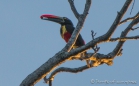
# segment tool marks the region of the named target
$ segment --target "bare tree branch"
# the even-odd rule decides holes
[[[78,13],[74,4],[74,0],[68,0],[68,1],[70,5],[71,9],[73,12],[76,18],[79,19],[80,14]]]
[[[57,69],[53,72],[51,74],[47,80],[46,76],[44,79],[44,81],[48,83],[50,81],[48,80],[53,80],[56,74],[60,73],[61,72],[65,72],[76,73],[81,72],[89,68],[87,65],[84,66],[76,68],[73,68],[61,67]]]
[[[136,19],[139,15],[135,15],[134,17],[131,17],[121,21],[119,24],[120,25],[127,22],[128,21],[130,21]]]
[[[131,32],[132,27],[138,23],[139,23],[139,16],[129,24],[126,29],[122,32],[120,37],[126,37],[126,35],[127,35],[130,30]],[[125,41],[120,41],[117,45],[113,51],[113,52],[118,53],[119,51],[122,47]],[[139,11],[138,13],[135,15],[139,15]]]
[[[133,31],[139,28],[139,27],[134,28],[130,29],[133,30]]]
[[[128,8],[133,0],[126,0],[126,1],[121,10],[119,11],[121,12],[118,12],[117,16],[109,30],[107,31],[105,39],[110,39],[112,35],[116,29],[119,24],[119,23],[126,12]]]
[[[103,56],[104,55],[100,56],[95,56],[97,55],[99,54],[97,54],[93,57],[85,57],[82,59],[87,59],[94,60],[94,57],[97,58],[104,58],[105,57],[107,59],[113,58],[112,59],[116,56],[118,56],[116,55],[120,52],[124,42],[126,41],[121,41],[123,42],[120,41],[117,45],[113,51],[114,52],[112,52],[107,55]],[[119,38],[126,37],[127,33],[131,30],[131,28],[139,22],[139,17],[137,18],[131,22],[127,28],[126,28],[124,32],[121,33],[121,37]],[[70,53],[68,53],[71,57],[72,55],[73,54],[80,51],[81,52],[83,52],[79,50],[84,50],[85,49],[90,45],[91,47],[91,42],[90,42],[85,45],[80,47],[81,48],[77,48],[75,49],[70,51]],[[105,42],[109,42],[110,40],[106,41],[102,41]],[[136,14],[137,16],[139,13],[139,12]],[[136,39],[138,37],[137,35]],[[98,38],[97,40],[99,40]],[[94,39],[93,41],[95,41]],[[95,60],[96,60],[96,59],[95,58]]]
[[[134,1],[131,9],[130,16],[134,7],[135,0]]]
[[[112,59],[108,57],[110,56],[108,55],[106,55],[97,53],[96,56],[98,57],[94,58],[96,57],[89,58],[94,62],[92,64],[91,62],[91,67],[88,67],[87,65],[76,68],[73,68],[61,67],[57,69],[52,72],[48,79],[45,77],[44,80],[47,84],[48,83],[50,79],[52,82],[54,78],[56,74],[57,74],[61,72],[65,72],[76,73],[81,72],[87,69],[98,66],[104,63],[109,64],[107,65],[112,65],[113,63]],[[88,53],[88,57],[90,55],[91,57],[92,53]],[[84,59],[86,60],[86,56]]]
[[[139,35],[137,36],[126,37],[122,37],[118,38],[120,37],[116,38],[112,38],[109,40],[110,42],[121,41],[131,40],[135,40],[139,39]]]
[[[119,25],[120,25],[127,22],[128,21],[134,20],[135,18],[136,17],[132,17],[128,18],[120,22]]]
[[[89,13],[90,5],[91,7],[92,0],[86,0],[86,2],[83,14],[85,16]]]
[[[77,39],[80,31],[81,30],[87,15],[91,5],[91,0],[86,0],[86,2],[85,6],[86,12],[85,10],[81,16],[79,16],[78,21],[78,23],[75,30],[73,32],[71,37],[66,45],[63,50],[64,51],[68,51],[69,52],[71,50]]]
[[[73,58],[84,60],[90,59],[91,60],[95,61],[98,59],[96,58],[103,59],[111,59],[113,56],[114,58],[116,54],[114,55],[112,55],[112,57],[109,56],[110,53],[107,55],[102,54],[98,53],[97,52],[95,56],[95,53],[87,53],[87,57],[82,57],[81,55],[73,56]],[[106,42],[111,42],[120,41],[118,42],[130,40],[135,40],[139,39],[139,35],[136,36],[124,37],[112,38],[108,41]],[[93,54],[94,54],[94,56],[90,56]],[[134,26],[133,24],[132,28]],[[121,48],[117,49],[120,50],[120,49]],[[117,56],[119,56],[118,54]],[[116,47],[117,47],[117,46],[116,45]],[[122,46],[121,45],[121,47],[122,47]]]

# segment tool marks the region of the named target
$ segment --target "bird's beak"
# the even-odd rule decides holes
[[[60,24],[63,23],[64,23],[64,21],[63,17],[61,17],[53,15],[47,14],[45,14],[39,17],[43,20],[45,20],[52,21]]]

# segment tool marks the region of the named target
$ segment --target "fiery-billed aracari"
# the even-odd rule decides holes
[[[61,25],[60,32],[61,36],[65,41],[67,43],[71,36],[75,28],[73,25],[72,21],[66,17],[61,17],[53,15],[47,14],[45,14],[39,17],[44,20],[48,20],[54,22],[55,22]],[[85,45],[85,43],[81,35],[79,33],[79,35],[73,47],[74,48],[75,48]],[[88,68],[89,66],[90,68],[89,62],[90,61],[86,60]]]

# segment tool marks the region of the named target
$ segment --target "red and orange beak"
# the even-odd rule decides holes
[[[60,24],[63,23],[64,23],[64,21],[63,17],[61,17],[53,15],[47,14],[45,14],[39,17],[43,20],[45,20],[52,21]]]

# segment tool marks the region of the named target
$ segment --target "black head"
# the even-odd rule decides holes
[[[72,21],[66,17],[63,17],[64,23],[60,23],[65,25],[67,24],[70,25],[73,25]]]
[[[68,25],[66,24],[70,25],[73,25],[72,21],[66,17],[61,17],[53,15],[47,14],[43,15],[40,17],[40,18],[44,20],[52,21],[58,23],[62,25]]]

